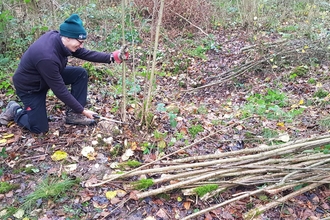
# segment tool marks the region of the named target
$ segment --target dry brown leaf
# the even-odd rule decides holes
[[[136,150],[138,146],[136,142],[132,142],[131,145],[131,150],[134,150],[132,151]]]
[[[120,199],[116,197],[114,199],[113,197],[110,201],[111,204],[114,205],[119,203],[120,201],[121,203],[121,199]]]
[[[183,203],[184,208],[187,210],[189,210],[191,205],[191,202],[187,202],[187,201]]]
[[[160,208],[156,214],[156,216],[157,216],[163,219],[168,219],[167,213],[161,208],[161,210]]]

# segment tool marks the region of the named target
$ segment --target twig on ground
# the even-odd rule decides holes
[[[287,195],[275,201],[268,203],[265,205],[251,210],[247,213],[244,215],[244,219],[252,219],[253,216],[259,215],[267,210],[268,210],[280,204],[284,203],[290,199],[294,197],[304,193],[318,187],[322,185],[324,183],[314,183],[310,185],[302,188]],[[330,180],[330,177],[329,177],[324,180]]]
[[[268,187],[260,189],[250,192],[246,193],[242,195],[225,201],[221,203],[210,207],[199,211],[183,218],[182,220],[186,220],[191,219],[198,216],[213,210],[221,207],[225,205],[230,204],[236,201],[238,201],[244,198],[260,193],[264,191],[265,190],[271,189],[276,186],[274,185]]]

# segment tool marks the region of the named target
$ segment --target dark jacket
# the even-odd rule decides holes
[[[76,57],[87,61],[105,63],[110,63],[110,54],[101,52],[91,51],[84,48],[80,48],[75,52],[70,52],[62,43],[60,35],[58,31],[49,31],[43,35],[31,45],[22,57],[19,65],[13,77],[14,86],[18,90],[30,93],[36,92],[50,88],[56,96],[74,111],[80,113],[82,112],[84,108],[70,93],[65,85],[60,73],[63,71],[67,64],[68,60],[68,56]]]

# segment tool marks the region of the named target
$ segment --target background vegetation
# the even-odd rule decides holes
[[[214,37],[211,32],[220,28],[228,29],[232,28],[243,27],[252,32],[275,32],[290,38],[305,36],[311,39],[316,39],[327,34],[328,26],[329,9],[330,5],[327,1],[315,0],[286,1],[282,0],[195,0],[191,1],[185,0],[171,0],[165,2],[165,9],[163,17],[162,42],[169,48],[179,48],[183,51],[187,48],[196,48],[190,55],[201,55],[206,51],[220,45],[214,45]],[[6,81],[7,75],[13,73],[22,54],[33,41],[46,31],[52,29],[57,29],[64,19],[73,13],[78,13],[84,21],[89,35],[87,48],[105,51],[111,51],[119,47],[121,40],[121,9],[119,0],[99,1],[86,0],[82,1],[64,1],[60,0],[51,2],[32,0],[13,0],[9,1],[1,1],[0,16],[0,51],[1,79]],[[152,35],[152,23],[157,15],[153,9],[158,6],[151,1],[134,0],[130,1],[126,0],[126,40],[140,44],[144,41],[148,41]],[[166,55],[159,51],[163,63],[171,62],[171,56]],[[200,30],[209,33],[208,37],[201,35]],[[201,39],[195,38],[199,36],[203,37]],[[9,86],[5,83],[4,87]]]

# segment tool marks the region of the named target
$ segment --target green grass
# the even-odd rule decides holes
[[[7,182],[0,182],[0,194],[4,194],[14,189],[16,189],[20,186],[17,184],[11,184]]]
[[[262,132],[262,136],[267,139],[269,139],[277,137],[279,134],[277,131],[267,128],[264,128]]]
[[[23,203],[20,208],[26,211],[31,211],[35,207],[37,200],[42,199],[57,199],[65,195],[66,195],[67,192],[72,190],[74,186],[78,186],[79,180],[74,180],[67,178],[64,179],[52,178],[49,177],[45,179],[36,187],[35,191],[26,196]]]
[[[318,121],[318,124],[325,128],[325,129],[329,130],[330,128],[330,117],[326,117],[321,119]]]
[[[327,97],[325,96],[329,95],[329,92],[324,90],[324,89],[321,88],[317,90],[313,95],[313,97],[316,97],[321,99]]]
[[[188,129],[189,134],[194,138],[195,138],[197,134],[204,131],[204,129],[202,125],[198,124],[197,125],[193,125],[190,127]]]

